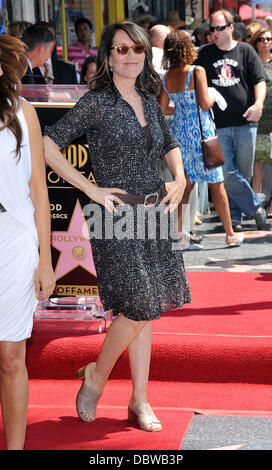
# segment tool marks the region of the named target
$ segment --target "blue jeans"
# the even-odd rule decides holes
[[[224,156],[225,162],[223,166],[224,179],[224,183],[227,193],[229,201],[231,217],[232,221],[242,221],[242,213],[248,216],[254,215],[262,203],[258,194],[254,193],[250,184],[252,178],[256,143],[257,127],[246,124],[245,125],[232,127],[220,128],[217,131]]]

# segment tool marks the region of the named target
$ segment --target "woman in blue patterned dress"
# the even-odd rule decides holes
[[[190,194],[196,182],[207,181],[215,208],[221,220],[226,233],[226,245],[231,246],[238,246],[243,240],[243,234],[234,233],[231,220],[228,200],[223,181],[223,175],[222,166],[208,171],[204,166],[201,145],[201,138],[195,93],[194,77],[192,64],[197,57],[192,41],[186,33],[179,30],[169,34],[165,39],[163,63],[164,67],[168,72],[164,77],[159,99],[160,104],[165,114],[175,114],[171,123],[171,130],[179,143],[183,159],[183,163],[186,174],[187,184],[182,201],[179,206],[179,231],[182,232],[182,204],[188,204]],[[205,69],[200,66],[196,66],[196,77],[202,127],[205,138],[214,136],[214,124],[210,116],[209,109],[214,105],[214,100],[209,96]],[[169,106],[170,100],[174,102],[175,108]]]

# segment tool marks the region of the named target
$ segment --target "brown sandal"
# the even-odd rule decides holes
[[[135,422],[139,424],[140,429],[149,432],[157,432],[162,430],[162,426],[160,422],[154,413],[149,403],[143,402],[133,407],[135,408],[128,407],[128,422]]]
[[[99,399],[102,394],[95,391],[92,387],[88,386],[85,382],[86,373],[90,373],[90,370],[95,368],[96,363],[91,363],[84,367],[78,370],[77,374],[77,378],[85,377],[76,398],[76,405],[77,413],[80,419],[85,422],[90,422],[95,421],[97,404]],[[91,414],[92,416],[90,419],[86,418],[83,414]]]

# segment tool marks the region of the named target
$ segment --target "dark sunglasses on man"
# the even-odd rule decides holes
[[[229,26],[231,25],[229,24],[225,24],[227,25],[218,26],[212,27],[214,26],[210,26],[210,28],[209,28],[212,33],[215,31],[219,32],[224,30]]]

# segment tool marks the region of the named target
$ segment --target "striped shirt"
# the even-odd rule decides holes
[[[68,47],[68,57],[69,61],[73,62],[75,66],[77,74],[81,72],[82,66],[87,57],[91,56],[95,56],[97,55],[97,51],[91,45],[87,51],[81,43],[78,42]]]

